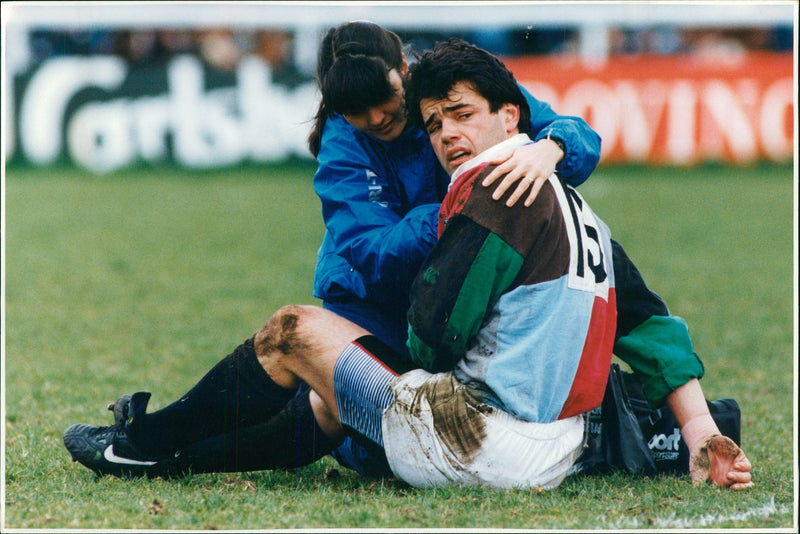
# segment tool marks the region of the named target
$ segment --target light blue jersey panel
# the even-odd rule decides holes
[[[525,420],[543,423],[556,421],[567,398],[579,364],[589,326],[595,296],[592,292],[570,289],[567,285],[568,278],[564,276],[556,280],[530,286],[522,286],[502,296],[498,303],[497,341],[496,352],[485,364],[485,382],[495,394],[505,410]]]

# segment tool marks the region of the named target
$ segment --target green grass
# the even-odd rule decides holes
[[[328,459],[297,471],[199,475],[171,481],[100,479],[68,458],[60,437],[71,422],[108,423],[105,405],[123,392],[152,390],[151,410],[165,405],[192,386],[207,369],[258,328],[279,305],[315,302],[311,293],[315,255],[323,232],[318,202],[311,188],[312,166],[299,164],[201,172],[149,169],[96,177],[71,169],[9,169],[6,176],[5,355],[5,495],[3,528],[58,529],[510,528],[543,529],[796,528],[793,441],[793,292],[793,178],[791,166],[668,168],[602,167],[581,190],[673,313],[685,318],[708,373],[702,382],[709,398],[736,397],[743,410],[743,444],[754,465],[755,488],[743,494],[692,486],[686,477],[637,478],[620,473],[569,478],[554,491],[495,491],[472,488],[415,490],[395,481],[366,481]]]

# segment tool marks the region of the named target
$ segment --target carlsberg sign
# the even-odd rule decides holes
[[[233,73],[209,72],[197,57],[181,55],[162,65],[131,66],[122,58],[111,56],[54,57],[15,83],[15,139],[6,145],[7,157],[45,166],[65,159],[98,173],[113,171],[141,162],[171,162],[191,168],[207,168],[231,165],[247,161],[260,162],[280,160],[293,155],[309,158],[306,142],[318,96],[315,84],[309,81],[292,89],[273,83],[269,64],[253,56],[241,61]]]

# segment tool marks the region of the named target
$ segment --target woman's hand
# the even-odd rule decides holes
[[[525,145],[501,154],[488,163],[498,166],[481,182],[484,187],[492,185],[497,179],[503,177],[492,195],[495,200],[499,199],[516,183],[516,187],[506,202],[507,206],[511,207],[528,191],[524,206],[530,206],[534,201],[545,181],[554,173],[557,163],[563,158],[564,154],[560,147],[554,141],[547,139],[542,139],[534,143]]]

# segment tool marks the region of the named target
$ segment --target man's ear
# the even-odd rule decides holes
[[[402,61],[400,71],[401,75],[404,77],[408,74],[409,69],[409,65],[405,54],[403,52],[402,57]]]
[[[514,105],[510,103],[504,103],[499,110],[503,119],[506,131],[507,134],[518,133],[518,126],[520,118],[520,109],[518,105]]]

